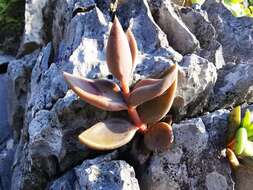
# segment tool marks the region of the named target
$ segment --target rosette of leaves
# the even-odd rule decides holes
[[[133,72],[138,54],[137,44],[133,34],[129,27],[125,33],[120,23],[115,15],[106,47],[106,59],[109,70],[120,83],[119,85],[111,80],[103,79],[99,79],[93,80],[77,76],[64,72],[63,75],[72,90],[83,100],[94,106],[107,111],[116,111],[127,110],[131,121],[117,118],[113,118],[97,123],[79,135],[80,142],[91,148],[99,150],[111,150],[122,146],[129,142],[138,130],[144,133],[144,141],[147,147],[151,150],[163,150],[168,148],[173,140],[172,129],[170,123],[160,122],[161,119],[167,114],[171,107],[173,102],[177,86],[177,79],[178,69],[177,65],[173,65],[167,70],[162,78],[158,79],[145,79],[138,82],[130,89],[129,85]]]
[[[249,168],[253,169],[253,124],[251,120],[251,113],[248,109],[246,111],[243,118],[241,118],[241,110],[240,106],[234,108],[231,112],[229,116],[228,128],[227,139],[227,156],[231,164],[234,168],[238,168],[241,164]]]

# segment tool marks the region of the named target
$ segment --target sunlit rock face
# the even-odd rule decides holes
[[[179,123],[173,125],[175,142],[173,148],[165,152],[155,153],[149,158],[144,168],[143,161],[138,158],[144,157],[144,153],[139,151],[139,155],[133,153],[133,157],[136,158],[137,164],[136,168],[141,168],[144,170],[140,173],[136,172],[141,176],[139,182],[144,189],[151,190],[159,189],[164,190],[169,189],[222,189],[225,187],[228,189],[233,189],[234,185],[232,177],[232,172],[228,162],[226,160],[222,155],[222,151],[225,146],[225,140],[223,137],[226,132],[227,118],[229,111],[223,109],[203,116],[198,118],[184,120]]]
[[[88,189],[110,189],[115,190],[119,189],[126,190],[140,190],[137,179],[135,177],[135,173],[133,167],[129,166],[125,161],[117,160],[113,160],[118,157],[118,152],[114,152],[107,155],[96,158],[96,159],[84,161],[81,165],[77,166],[73,169],[50,184],[49,187],[50,190],[69,189],[81,189],[84,187]]]
[[[253,40],[252,42],[253,36],[252,29],[253,22],[252,18],[245,17],[239,18],[234,17],[223,5],[217,2],[212,0],[207,0],[204,6],[208,14],[209,19],[216,30],[216,34],[218,41],[222,44],[223,48],[223,54],[226,62],[245,63],[252,63],[253,59]]]
[[[110,0],[90,0],[86,1],[68,0],[26,1],[26,18],[25,29],[18,59],[13,58],[8,61],[8,71],[5,75],[6,85],[1,85],[0,97],[7,100],[8,125],[1,125],[0,150],[0,187],[13,190],[38,189],[89,189],[160,189],[233,189],[234,183],[229,165],[221,152],[225,147],[224,139],[229,107],[244,103],[252,104],[252,64],[247,64],[252,61],[252,20],[246,18],[236,19],[221,5],[211,1],[207,2],[201,11],[180,7],[168,1],[147,0],[120,1],[117,14],[124,30],[130,27],[137,41],[139,52],[132,84],[140,79],[150,77],[159,78],[173,64],[179,64],[177,95],[171,113],[177,122],[173,124],[174,134],[174,143],[171,149],[162,153],[158,152],[152,153],[144,147],[142,134],[136,135],[135,139],[112,155],[102,152],[98,153],[80,144],[77,137],[83,131],[99,121],[115,116],[127,118],[125,112],[110,113],[98,109],[81,100],[69,89],[62,76],[62,70],[89,78],[108,78],[116,81],[108,70],[106,64],[106,46],[111,25],[110,6]]]

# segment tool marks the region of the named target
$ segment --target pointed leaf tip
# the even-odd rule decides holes
[[[129,82],[132,70],[132,57],[130,48],[127,37],[123,30],[121,25],[117,17],[115,17],[110,33],[107,44],[106,53],[106,58],[108,67],[110,72],[121,82],[128,84]]]
[[[134,69],[138,55],[138,48],[137,43],[133,34],[130,28],[128,28],[127,32],[126,30],[126,34],[128,41],[132,57],[132,62],[133,66],[132,66]]]
[[[170,148],[171,145],[173,141],[173,136],[172,127],[168,124],[164,122],[160,122],[150,126],[149,126],[145,134],[144,135],[144,142],[148,149],[149,149],[152,151],[164,151]]]
[[[170,87],[177,78],[178,70],[178,69],[177,65],[172,65],[165,74],[165,76],[161,79],[145,79],[145,81],[143,82],[138,82],[143,84],[137,84],[138,87],[135,87],[133,91],[131,93],[128,100],[129,105],[133,106],[137,106],[146,102],[152,99],[161,95]]]
[[[240,165],[238,160],[236,156],[232,150],[228,148],[226,150],[226,156],[228,159],[231,165],[235,168],[239,166]]]
[[[134,136],[138,128],[129,122],[121,119],[109,119],[107,120],[96,124],[79,135],[79,138],[80,142],[91,148],[98,150],[110,150],[118,148],[128,143]]]
[[[247,136],[247,130],[244,128],[239,128],[236,133],[236,141],[234,149],[235,153],[238,155],[242,154],[242,153],[244,150],[246,146],[248,140],[246,139],[248,139]]]
[[[241,123],[242,127],[243,127],[247,129],[248,129],[251,123],[251,114],[249,110],[250,109],[247,109]]]
[[[101,80],[92,80],[75,76],[71,74],[64,72],[63,74],[64,78],[69,85],[72,90],[83,100],[87,102],[92,105],[104,110],[110,111],[114,111],[127,110],[127,106],[124,100],[121,92],[119,86],[115,83],[111,81],[103,79]]]

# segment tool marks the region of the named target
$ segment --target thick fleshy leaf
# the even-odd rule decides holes
[[[109,80],[101,79],[103,80],[92,80],[83,78],[64,72],[63,74],[65,79],[73,91],[83,100],[101,109],[109,111],[114,111],[127,110],[127,106],[125,102],[124,101],[123,96],[118,85],[115,83]]]
[[[153,85],[154,84],[158,84],[156,83],[162,80],[160,79],[145,79],[138,81],[134,86],[132,90],[133,91],[136,89],[141,88],[145,86]]]
[[[108,67],[111,73],[122,83],[128,84],[131,75],[132,69],[132,57],[131,52],[126,34],[125,34],[119,21],[117,17],[115,17],[110,33],[107,44],[106,56],[107,62]]]
[[[226,156],[228,159],[231,165],[235,168],[239,166],[240,165],[238,160],[236,156],[232,150],[228,148],[226,150]]]
[[[164,122],[160,122],[148,127],[147,131],[144,134],[144,142],[148,149],[152,150],[153,151],[163,151],[169,149],[169,148],[173,141],[173,138],[172,127],[168,124]]]
[[[241,123],[241,126],[247,129],[248,129],[251,123],[251,114],[249,110],[247,109]]]
[[[140,85],[132,91],[128,100],[129,105],[133,106],[137,106],[154,98],[163,94],[173,83],[176,80],[178,71],[177,65],[173,65],[167,72],[165,76],[161,79],[152,80],[156,82],[150,84]]]
[[[244,149],[241,155],[247,157],[252,157],[253,155],[253,142],[252,142],[248,140]]]
[[[166,92],[160,96],[153,99],[144,103],[137,107],[137,111],[139,115],[142,122],[147,123],[154,123],[160,121],[169,111],[171,107],[175,96],[177,85],[177,78],[173,83],[168,90],[164,91]]]
[[[239,128],[236,133],[236,141],[234,149],[235,153],[238,155],[242,154],[242,153],[244,150],[247,144],[247,130],[244,128]]]
[[[128,41],[131,52],[132,58],[132,62],[134,68],[135,66],[138,54],[138,48],[137,43],[133,34],[130,28],[129,27],[126,33],[126,34]]]
[[[252,139],[253,137],[253,123],[252,123],[248,126],[247,131],[249,140],[250,139]]]
[[[227,143],[230,143],[235,136],[236,132],[240,125],[241,121],[241,110],[240,106],[238,106],[234,108],[231,112],[229,116],[228,123],[227,139]]]
[[[121,119],[109,119],[107,120],[96,124],[79,135],[79,138],[80,142],[91,148],[98,150],[109,150],[117,148],[122,146],[128,143],[134,136],[138,128],[129,122]]]

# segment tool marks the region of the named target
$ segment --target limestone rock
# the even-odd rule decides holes
[[[0,189],[6,190],[11,188],[11,181],[12,171],[11,169],[14,157],[15,150],[14,143],[13,139],[11,138],[12,136],[12,131],[8,123],[7,102],[7,96],[8,92],[7,83],[7,75],[5,74],[1,74],[0,77],[0,129],[0,179]]]
[[[6,190],[10,189],[11,185],[12,167],[13,162],[14,158],[15,150],[14,143],[13,139],[9,138],[8,141],[6,138],[5,141],[6,142],[4,146],[2,146],[3,144],[0,145],[0,183],[1,190]]]
[[[197,10],[187,7],[188,8],[182,7],[177,7],[178,10],[182,19],[185,24],[189,29],[196,37],[199,40],[200,44],[200,48],[197,53],[199,56],[204,58],[214,63],[217,69],[221,68],[225,65],[225,61],[223,55],[223,50],[222,46],[217,40],[217,36],[215,28],[209,20],[207,12],[202,10]]]
[[[198,119],[194,119],[180,122],[180,124],[174,124],[173,126],[175,138],[175,146],[177,146],[181,147],[185,149],[185,151],[189,152],[196,156],[202,152],[206,148],[208,140],[208,135],[205,129],[205,126],[201,119],[196,118]]]
[[[25,13],[25,29],[21,49],[22,52],[25,51],[25,53],[30,53],[35,49],[45,44],[43,38],[45,38],[45,33],[43,29],[44,25],[43,18],[43,11],[48,1],[49,0],[35,1],[34,0],[27,3],[26,2]]]
[[[56,180],[50,185],[49,190],[78,189],[82,190],[87,189],[91,189],[120,190],[118,189],[125,190],[140,190],[137,179],[135,177],[135,173],[132,167],[128,165],[125,161],[118,160],[114,160],[115,158],[115,152],[104,157],[102,156],[93,160],[87,160],[83,162],[80,166],[76,166],[73,170],[69,171],[68,173]]]
[[[63,0],[47,0],[37,1],[34,0],[26,2],[25,10],[25,30],[23,34],[22,41],[19,50],[18,55],[19,57],[30,53],[36,49],[45,45],[52,40],[54,49],[55,57],[57,57],[58,47],[60,42],[63,38],[63,34],[66,28],[72,17],[74,12],[78,7],[89,8],[94,1],[90,1],[80,2],[76,0],[69,0],[71,1]]]
[[[208,190],[219,190],[228,189],[228,185],[225,177],[222,175],[216,172],[213,172],[209,174],[206,177],[206,186]]]
[[[154,0],[150,0],[149,2],[151,9],[152,12],[157,23],[166,34],[169,42],[174,49],[178,51],[182,54],[184,55],[188,53],[192,53],[197,49],[199,48],[199,43],[195,36],[191,32],[184,23],[181,19],[176,13],[173,8],[170,0],[160,1]]]
[[[8,122],[14,133],[14,139],[18,141],[20,134],[21,130],[23,127],[24,118],[25,116],[26,104],[29,91],[29,87],[31,79],[30,78],[33,66],[35,65],[36,61],[39,51],[35,51],[34,53],[24,56],[23,58],[11,61],[10,60],[7,73],[8,75],[8,82],[7,80],[8,86]]]
[[[217,78],[217,72],[214,64],[194,54],[189,55],[185,56],[183,60],[180,64],[182,72],[179,74],[178,83],[177,96],[182,97],[184,101],[184,106],[182,110],[179,110],[178,114],[192,116],[202,111],[207,104],[208,98],[213,91],[213,88],[216,82]],[[177,109],[177,105],[174,105],[175,109]]]
[[[157,189],[161,190],[174,189],[234,189],[234,182],[232,178],[230,166],[226,158],[222,156],[222,151],[225,147],[225,137],[227,123],[227,119],[229,111],[225,110],[218,110],[218,111],[208,114],[200,118],[196,118],[188,120],[185,120],[177,124],[173,124],[175,142],[172,149],[162,153],[155,153],[141,165],[146,165],[146,169],[142,170],[140,174],[137,172],[141,177],[139,181],[142,188],[149,190]],[[138,164],[137,169],[142,163]]]
[[[225,67],[220,71],[219,72],[218,79],[216,84],[214,88],[214,94],[210,97],[209,106],[210,110],[213,110],[219,108],[226,108],[231,106],[245,103],[245,102],[249,104],[253,102],[253,79],[252,75],[253,69],[253,65],[251,64],[242,64],[234,65],[230,64]]]
[[[9,128],[8,121],[7,104],[7,93],[8,95],[7,86],[7,77],[5,73],[4,75],[0,75],[0,106],[0,135],[0,145],[10,137],[11,133],[11,129]]]
[[[226,62],[245,63],[252,63],[253,59],[253,22],[252,18],[246,17],[240,18],[234,17],[228,9],[226,9],[222,3],[211,0],[207,0],[203,6],[207,11],[209,19],[216,30],[217,40],[222,44],[223,48],[223,52],[224,58]]]

